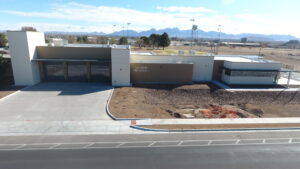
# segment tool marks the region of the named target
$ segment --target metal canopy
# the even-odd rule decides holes
[[[86,59],[33,59],[33,61],[37,61],[48,62],[103,62],[101,63],[106,62],[112,62],[109,60],[102,60]]]

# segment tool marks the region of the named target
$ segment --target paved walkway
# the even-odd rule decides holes
[[[295,118],[297,117],[293,118],[249,118],[229,119],[155,119],[143,120],[137,121],[138,126],[139,125],[142,124],[149,125],[154,124],[152,125],[167,124],[269,124],[278,123],[283,124],[292,123],[296,123],[300,124],[300,118]]]

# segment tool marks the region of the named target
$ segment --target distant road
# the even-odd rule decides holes
[[[300,165],[300,144],[276,144],[274,145],[241,145],[237,146],[229,145],[200,146],[194,147],[155,147],[133,148],[117,148],[95,149],[77,149],[38,150],[0,151],[0,168],[7,169],[94,169],[169,169],[253,169],[298,169]]]

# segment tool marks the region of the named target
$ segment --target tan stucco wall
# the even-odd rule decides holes
[[[131,80],[133,84],[136,83],[153,83],[174,84],[172,83],[187,84],[192,83],[193,69],[193,64],[169,64],[149,63],[131,63]]]

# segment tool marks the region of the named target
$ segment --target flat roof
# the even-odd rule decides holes
[[[256,62],[250,59],[239,57],[224,57],[216,56],[214,60],[221,60],[233,62]]]
[[[56,47],[84,47],[99,48],[106,48],[121,49],[128,49],[126,50],[130,49],[130,45],[113,45],[115,44],[110,45],[96,44],[65,44],[67,45],[59,46],[53,46]]]
[[[263,58],[259,56],[255,56],[233,55],[219,55],[215,56],[214,60],[222,60],[232,62],[236,62],[253,63],[279,63],[281,62],[277,62],[270,60],[263,59]]]

